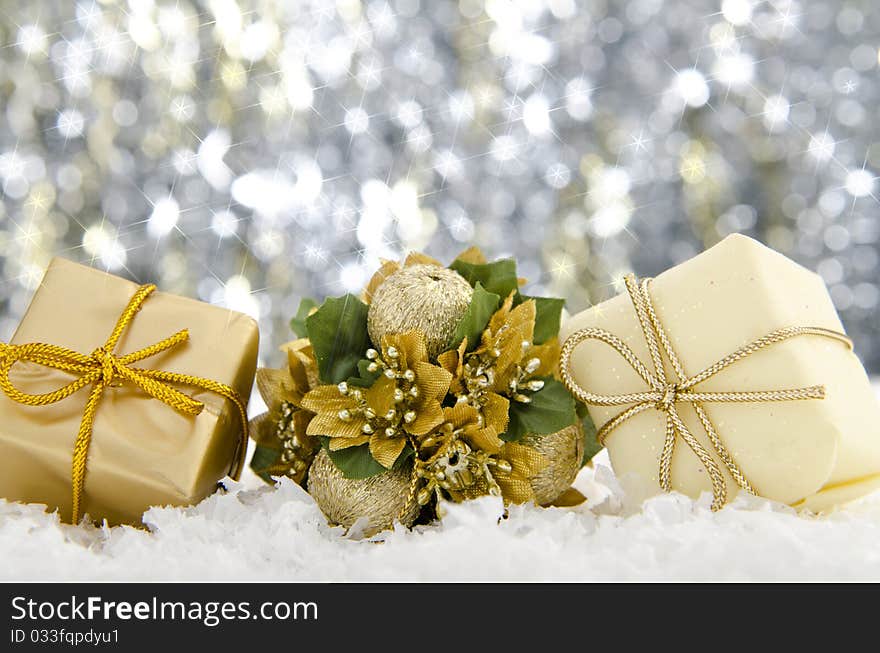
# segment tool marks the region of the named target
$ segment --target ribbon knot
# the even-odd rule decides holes
[[[598,428],[597,439],[602,446],[612,431],[637,414],[653,408],[666,415],[666,435],[659,461],[659,483],[665,491],[671,491],[671,462],[677,438],[681,438],[695,454],[709,474],[713,489],[712,510],[719,510],[727,501],[727,485],[719,465],[706,448],[692,434],[680,416],[676,405],[683,403],[691,404],[717,456],[740,488],[752,494],[757,494],[727,449],[705,410],[703,403],[723,402],[727,403],[768,402],[820,399],[825,397],[825,387],[820,385],[791,389],[746,391],[699,392],[695,387],[735,363],[758,351],[795,337],[813,335],[837,340],[852,350],[852,341],[843,333],[819,327],[788,327],[776,330],[740,348],[694,375],[687,375],[658,317],[649,292],[650,278],[637,282],[634,275],[627,275],[624,280],[651,357],[652,369],[640,360],[628,345],[612,333],[602,329],[590,327],[575,332],[565,341],[560,354],[560,372],[563,382],[573,395],[586,404],[602,406],[629,406]],[[597,394],[584,389],[572,377],[570,362],[575,347],[589,339],[597,340],[613,348],[647,384],[649,390],[615,395]],[[663,354],[670,364],[678,380],[668,380]]]
[[[74,448],[72,470],[72,522],[79,522],[88,455],[98,405],[107,387],[118,387],[126,380],[149,396],[186,415],[195,416],[202,412],[204,404],[176,389],[172,385],[188,385],[217,394],[234,403],[241,428],[241,437],[232,476],[239,478],[247,445],[248,429],[247,415],[243,400],[233,388],[209,379],[179,373],[135,367],[135,363],[179,346],[188,341],[189,333],[184,329],[154,344],[125,355],[116,355],[115,350],[122,335],[146,300],[157,289],[153,284],[141,286],[130,300],[105,344],[98,347],[88,356],[64,347],[42,343],[15,345],[0,343],[0,389],[12,400],[23,405],[43,406],[59,402],[91,384],[92,389],[85,406]],[[10,372],[16,363],[29,362],[72,374],[75,378],[69,383],[53,391],[41,394],[30,394],[20,391],[11,381]]]
[[[657,403],[655,404],[658,410],[668,413],[671,408],[678,400],[678,393],[679,391],[678,384],[673,383],[666,385],[662,392],[662,395]]]
[[[112,386],[116,374],[116,370],[118,365],[118,361],[114,355],[109,353],[102,347],[98,347],[92,353],[90,357],[93,360],[101,367],[102,371],[101,381],[107,385]]]

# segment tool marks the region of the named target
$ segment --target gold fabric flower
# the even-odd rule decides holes
[[[288,365],[282,369],[260,368],[256,374],[257,387],[268,408],[267,412],[253,419],[250,425],[251,438],[258,444],[258,454],[252,463],[255,471],[267,481],[274,476],[287,475],[300,485],[304,481],[310,465],[319,447],[315,439],[307,436],[307,426],[315,414],[303,407],[303,397],[314,387],[320,384],[316,362],[313,351],[308,339],[299,339],[281,347],[287,353]]]
[[[509,502],[519,504],[534,500],[534,492],[530,480],[549,464],[546,457],[534,448],[511,442],[506,442],[500,453],[501,458],[510,463],[510,470],[504,469],[498,469],[494,474],[494,479],[500,488],[502,496]]]
[[[415,464],[416,472],[426,483],[416,496],[420,504],[425,504],[442,490],[455,502],[490,494],[502,496],[507,502],[520,503],[535,499],[529,479],[546,466],[547,460],[535,449],[500,440],[494,430],[481,424],[479,412],[476,408],[461,403],[453,407],[444,408],[444,422],[433,434],[420,442],[419,456]]]
[[[482,334],[479,346],[473,352],[467,353],[468,343],[465,338],[456,350],[450,350],[438,356],[438,363],[452,375],[450,390],[459,402],[476,408],[486,427],[491,428],[499,435],[507,431],[510,400],[526,402],[530,399],[523,392],[540,390],[544,383],[535,377],[553,374],[560,354],[556,338],[541,345],[532,344],[536,312],[534,300],[528,300],[513,308],[514,293],[511,293],[500,308],[494,313]]]
[[[303,398],[303,405],[317,414],[308,425],[308,435],[329,435],[331,451],[369,443],[370,453],[383,467],[390,469],[401,453],[410,438],[418,438],[429,433],[442,423],[444,418],[441,403],[447,392],[452,375],[444,369],[429,362],[423,334],[416,330],[401,334],[389,334],[383,337],[381,351],[369,350],[366,357],[370,359],[369,370],[381,374],[369,388],[353,387],[346,383],[335,386],[324,385],[313,390]]]
[[[456,398],[457,404],[470,406],[476,410],[478,418],[486,428],[492,429],[496,436],[506,432],[509,419],[509,401],[495,391],[491,378],[491,370],[481,367],[474,357],[467,354],[467,340],[465,337],[457,350],[446,351],[438,357],[438,363],[452,375],[450,391]]]
[[[498,353],[494,387],[500,392],[515,392],[517,387],[510,382],[520,380],[518,367],[528,367],[528,377],[554,375],[558,364],[559,354],[558,338],[554,338],[541,345],[533,344],[533,338],[536,315],[536,305],[533,299],[527,300],[515,308],[512,308],[513,294],[511,294],[491,319],[487,328],[482,334],[481,345],[475,353],[484,355]]]
[[[511,292],[498,310],[494,313],[482,334],[480,345],[474,352],[478,355],[493,359],[494,363],[493,387],[498,388],[506,387],[514,365],[522,360],[525,348],[531,346],[536,316],[536,306],[534,300],[527,300],[513,308],[514,293]]]
[[[458,438],[464,441],[474,449],[484,451],[491,455],[498,454],[504,444],[494,429],[486,426],[481,422],[478,409],[460,402],[455,407],[443,407],[443,422],[431,435],[419,441],[420,453],[434,451],[442,447],[450,438]]]
[[[487,260],[481,249],[475,246],[470,246],[458,255],[455,260],[475,264],[486,264]]]

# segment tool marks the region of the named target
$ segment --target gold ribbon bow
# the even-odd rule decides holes
[[[118,379],[127,381],[137,386],[148,395],[186,415],[195,416],[201,413],[205,405],[168,384],[187,385],[213,392],[231,401],[236,407],[241,425],[241,442],[232,476],[239,477],[247,444],[247,415],[243,400],[232,387],[204,378],[171,372],[133,367],[135,363],[181,345],[189,339],[189,332],[185,329],[152,345],[125,355],[114,354],[118,341],[146,300],[157,287],[151,284],[140,287],[131,299],[105,344],[87,355],[59,346],[41,343],[13,345],[0,342],[0,388],[12,401],[29,406],[43,406],[62,401],[88,385],[92,386],[83,414],[73,453],[72,476],[72,523],[79,522],[88,455],[97,408],[106,388],[119,385],[113,382]],[[54,391],[42,394],[28,394],[20,391],[9,379],[10,371],[17,362],[29,362],[70,373],[78,378]]]
[[[713,489],[712,510],[719,510],[727,502],[727,486],[719,466],[707,450],[692,434],[679,415],[677,403],[690,403],[708,436],[714,450],[739,487],[752,494],[756,492],[725,446],[705,411],[702,403],[774,402],[825,398],[825,388],[821,384],[802,388],[761,391],[698,392],[695,387],[735,363],[762,349],[798,336],[813,335],[834,339],[852,349],[852,341],[840,332],[818,327],[789,327],[776,330],[742,347],[696,374],[688,376],[681,364],[655,311],[649,291],[650,278],[637,283],[634,274],[625,276],[625,285],[635,309],[653,364],[653,373],[623,341],[609,332],[599,328],[585,328],[574,333],[565,341],[560,354],[560,372],[565,385],[573,395],[586,404],[602,406],[630,406],[606,422],[598,431],[597,438],[601,445],[613,430],[635,415],[653,408],[666,414],[666,436],[659,462],[659,483],[666,492],[671,490],[670,467],[677,436],[681,437],[699,459],[709,474]],[[570,359],[575,348],[587,339],[597,340],[614,348],[650,387],[647,391],[615,395],[596,394],[585,390],[574,380],[570,368]],[[668,380],[660,347],[673,368],[677,381]]]

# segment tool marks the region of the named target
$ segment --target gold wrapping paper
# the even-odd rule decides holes
[[[98,407],[87,464],[83,511],[94,519],[107,519],[110,524],[140,524],[142,513],[152,505],[188,505],[199,501],[214,491],[217,481],[234,469],[243,455],[236,408],[222,397],[211,392],[183,386],[179,389],[206,406],[197,417],[186,416],[126,383],[107,389]],[[154,292],[124,332],[116,350],[121,354],[149,346],[185,327],[190,333],[190,342],[138,363],[142,367],[208,378],[231,387],[247,402],[256,368],[258,331],[255,321],[244,315],[171,294]],[[58,403],[36,407],[17,404],[0,392],[0,495],[10,500],[46,504],[68,522],[71,514],[71,463],[74,444],[89,392],[87,388]],[[59,258],[53,260],[10,344],[45,342],[88,354],[104,342],[139,285]],[[17,364],[9,376],[21,391],[33,394],[48,392],[70,382],[72,375],[32,363]]]
[[[804,335],[758,350],[698,385],[701,392],[768,391],[824,385],[825,399],[762,403],[708,403],[703,406],[725,446],[759,495],[815,511],[824,511],[880,487],[880,409],[863,367],[853,352],[833,339]],[[649,287],[657,314],[687,374],[695,374],[744,345],[783,327],[805,326],[844,331],[821,278],[744,235],[734,235],[698,256],[656,277]],[[666,416],[659,410],[645,410],[617,427],[608,437],[607,448],[617,475],[637,477],[648,493],[659,491],[659,462],[665,438]],[[598,394],[623,394],[646,390],[644,381],[612,348],[600,343],[583,344],[573,352],[570,369],[579,386]],[[630,298],[625,293],[568,319],[559,335],[564,339],[584,327],[598,327],[618,336],[643,362],[652,360]],[[678,441],[671,462],[671,488],[693,496],[712,489],[708,473],[691,449]],[[692,406],[684,402],[676,407],[692,435],[711,453],[723,472],[729,497],[739,489],[718,458]],[[596,425],[603,424],[627,406],[589,407]],[[674,370],[664,356],[666,375],[674,379]]]

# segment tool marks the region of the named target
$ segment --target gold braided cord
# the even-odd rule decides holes
[[[397,516],[397,520],[403,523],[406,515],[408,514],[413,505],[413,502],[416,501],[416,492],[421,478],[418,472],[417,466],[413,463],[413,468],[411,473],[409,491],[406,499],[400,511]],[[417,453],[418,450],[417,445],[412,437],[408,436],[409,443]]]
[[[776,330],[740,348],[692,376],[688,376],[658,317],[649,290],[650,278],[637,283],[634,275],[626,275],[625,285],[634,308],[653,364],[653,370],[643,363],[626,343],[613,334],[603,329],[592,327],[581,329],[565,340],[560,355],[560,374],[565,385],[573,395],[586,404],[602,406],[629,406],[609,420],[598,430],[597,437],[602,446],[610,434],[623,423],[645,410],[656,409],[666,415],[666,434],[659,462],[659,483],[666,492],[671,490],[671,462],[677,438],[681,438],[699,459],[709,474],[713,489],[712,510],[719,510],[727,502],[727,488],[721,469],[709,452],[693,435],[682,420],[676,407],[680,403],[691,404],[718,457],[739,487],[752,494],[756,492],[727,449],[703,407],[703,403],[755,403],[823,399],[826,389],[821,385],[800,388],[756,391],[746,390],[703,392],[694,389],[697,385],[756,352],[792,338],[811,335],[835,340],[852,349],[852,341],[843,333],[819,327],[788,327]],[[647,384],[649,390],[614,395],[600,394],[587,391],[574,380],[570,367],[571,357],[576,347],[587,340],[596,340],[613,348]],[[668,381],[664,361],[664,353],[678,380],[673,382]]]
[[[188,341],[188,331],[184,329],[152,345],[124,355],[116,355],[114,351],[122,335],[146,300],[157,289],[153,284],[141,286],[129,302],[104,345],[87,355],[56,345],[41,343],[13,345],[0,342],[0,388],[12,401],[29,406],[44,406],[61,401],[88,386],[92,387],[87,400],[73,449],[72,466],[72,521],[77,524],[80,518],[88,455],[98,407],[106,389],[118,385],[117,380],[127,381],[138,387],[145,393],[185,415],[196,416],[204,410],[204,404],[177,390],[173,385],[187,385],[217,394],[233,403],[241,426],[239,448],[232,476],[238,478],[242,469],[248,434],[246,406],[240,395],[231,387],[206,378],[172,372],[134,367],[135,363],[176,347]],[[20,391],[9,378],[11,369],[19,362],[28,362],[70,373],[76,377],[69,383],[53,391],[41,394],[30,394]]]

